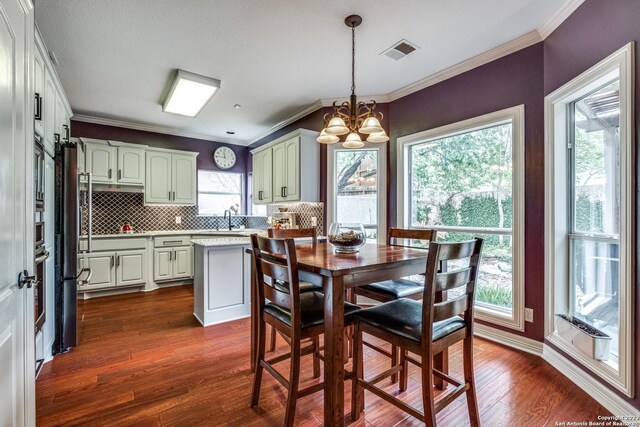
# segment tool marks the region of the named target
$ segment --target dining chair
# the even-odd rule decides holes
[[[285,229],[279,229],[269,228],[267,232],[269,238],[276,238],[280,239],[289,238],[311,238],[311,242],[314,247],[317,245],[317,236],[315,227],[311,227],[309,228]],[[315,291],[322,292],[322,286],[311,283],[302,281],[300,284],[300,292]],[[271,335],[269,347],[269,351],[275,351],[276,345],[276,330],[271,327]],[[319,366],[319,361],[314,361],[314,377],[317,377],[321,374],[316,370],[315,365]],[[280,286],[284,287],[286,290],[286,284],[277,282],[276,283]]]
[[[352,394],[352,419],[357,420],[364,407],[364,389],[369,391],[420,420],[429,426],[436,426],[436,414],[465,392],[471,426],[480,425],[476,395],[473,362],[473,341],[475,288],[484,240],[477,238],[470,241],[458,243],[430,243],[425,276],[425,284],[422,303],[405,297],[359,311],[352,316],[355,320],[353,369],[354,375]],[[369,380],[364,380],[363,355],[363,332],[401,347],[399,364]],[[374,385],[379,381],[399,371],[401,392],[407,389],[408,361],[416,364],[421,370],[423,413],[395,397]],[[463,341],[463,364],[464,380],[458,380],[434,368],[433,355],[441,352],[459,341]],[[437,377],[453,385],[454,389],[441,394],[436,401],[432,384],[432,377]],[[436,302],[436,293],[448,291],[449,298],[440,302]],[[440,265],[447,261],[449,271],[441,271]],[[420,360],[410,357],[407,352],[411,352],[420,356]]]
[[[353,289],[353,295],[349,302],[357,303],[357,295],[363,296],[379,302],[387,302],[403,298],[408,298],[419,300],[423,298],[424,284],[421,282],[403,278],[394,279],[378,282],[374,282],[364,286],[358,287]],[[387,244],[391,246],[396,246],[426,248],[429,242],[436,240],[437,232],[432,229],[403,229],[390,227],[388,233]],[[398,358],[398,353],[396,345],[392,344],[390,353],[383,349],[365,340],[364,344],[385,355],[390,356],[392,366],[396,365]],[[394,374],[391,378],[392,383],[396,383],[398,375]]]
[[[270,239],[251,234],[251,242],[256,272],[258,332],[257,354],[251,401],[251,408],[258,406],[263,370],[267,371],[287,389],[284,426],[293,426],[297,399],[324,389],[324,383],[315,384],[298,391],[301,357],[310,354],[320,357],[317,338],[308,346],[302,347],[301,340],[309,338],[316,338],[324,332],[324,294],[314,291],[300,292],[300,283],[298,279],[298,264],[294,239]],[[267,323],[287,338],[291,345],[290,352],[274,357],[269,360],[265,359],[266,329]],[[288,381],[272,365],[290,359],[289,376]],[[344,311],[346,325],[350,324],[351,314],[360,310],[358,306],[345,302]],[[286,288],[276,282],[287,283]]]

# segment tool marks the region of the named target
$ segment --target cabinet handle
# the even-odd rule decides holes
[[[177,200],[176,199],[176,194],[174,190],[173,192],[173,201]]]
[[[262,200],[262,195],[263,191],[261,190],[259,190],[258,195],[258,200]]]
[[[122,257],[118,255],[116,258],[116,266],[117,268],[120,264],[121,260],[120,258]]]
[[[35,120],[42,120],[42,98],[39,93],[35,93],[35,112],[34,117],[35,115]]]
[[[65,124],[63,127],[65,130],[65,137],[62,139],[66,142],[69,142],[70,133],[69,128],[69,126]]]
[[[168,194],[168,200],[171,201],[171,191],[169,191]]]
[[[110,267],[114,267],[115,263],[115,257],[113,254],[110,258]]]
[[[286,186],[284,188],[283,186],[284,192],[284,197],[286,198],[288,195],[288,190]]]
[[[112,169],[109,169],[108,172],[108,178],[111,179],[112,177]]]
[[[56,153],[58,150],[59,152],[60,144],[60,134],[56,133],[54,133],[54,144]]]
[[[173,254],[173,260],[176,261],[177,259],[177,253],[174,249]]]
[[[118,169],[118,180],[121,180],[121,174],[122,176],[121,172],[121,169]]]

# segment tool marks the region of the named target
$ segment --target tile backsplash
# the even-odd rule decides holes
[[[298,212],[299,228],[307,228],[312,227],[312,219],[314,216],[317,220],[316,231],[318,236],[324,235],[323,225],[324,211],[324,204],[320,202],[300,202],[296,203],[275,204],[267,205],[267,215],[270,216],[280,208],[287,207],[289,212]]]
[[[198,206],[166,206],[144,205],[144,195],[140,193],[116,192],[94,192],[92,200],[93,206],[93,234],[111,234],[119,232],[120,228],[125,222],[129,222],[136,232],[170,230],[188,230],[223,229],[228,227],[228,223],[222,217],[198,216]],[[267,228],[266,217],[239,216],[232,216],[232,227],[243,225],[247,228],[262,229]],[[181,217],[181,224],[176,224],[176,216]],[[82,224],[87,224],[85,219]],[[83,234],[88,230],[84,229]]]

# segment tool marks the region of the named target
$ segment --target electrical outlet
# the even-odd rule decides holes
[[[533,309],[529,308],[525,308],[525,321],[533,323]]]
[[[311,225],[315,227],[317,226],[317,217],[311,217]]]
[[[177,224],[181,224],[181,216],[176,216],[175,219],[175,223]]]

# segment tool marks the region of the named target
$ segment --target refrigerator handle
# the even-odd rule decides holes
[[[82,219],[83,215],[81,201],[81,195],[80,191],[81,181],[83,174],[78,172],[77,179],[76,193],[77,209],[77,219],[76,223],[77,233],[77,240],[78,244],[77,251],[79,254],[84,252],[80,246],[81,239]]]
[[[92,253],[92,197],[93,193],[92,184],[92,173],[86,173],[88,180],[88,226],[87,252]]]
[[[78,285],[84,286],[85,285],[89,285],[90,280],[92,275],[92,269],[90,268],[83,268],[75,279],[78,280]],[[79,279],[80,277],[83,273],[87,273],[87,277],[83,280]]]

